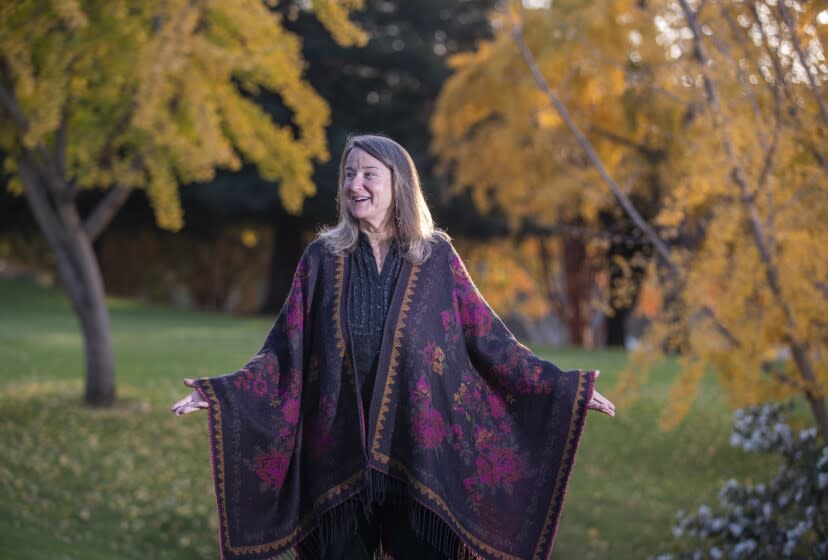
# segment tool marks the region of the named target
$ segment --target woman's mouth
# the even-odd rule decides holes
[[[358,196],[354,197],[351,197],[352,202],[357,203],[365,202],[370,200],[371,198],[367,196]]]

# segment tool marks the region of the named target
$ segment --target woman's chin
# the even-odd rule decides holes
[[[371,209],[366,208],[362,209],[358,208],[352,208],[351,213],[354,218],[358,220],[373,223],[378,223],[382,221],[378,216],[376,212]]]

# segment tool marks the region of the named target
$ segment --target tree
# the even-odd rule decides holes
[[[645,262],[651,249],[620,209],[583,153],[572,144],[569,130],[539,90],[526,68],[507,28],[509,21],[503,14],[494,14],[497,35],[473,53],[452,57],[453,75],[440,93],[432,123],[434,138],[432,150],[440,159],[442,171],[452,177],[455,191],[469,191],[481,212],[499,209],[509,217],[514,233],[526,229],[540,235],[557,235],[563,237],[562,267],[565,279],[564,316],[568,318],[571,339],[576,343],[582,342],[594,280],[596,254],[611,276],[609,342],[624,344],[623,321],[635,303],[642,276],[640,262]],[[660,206],[663,177],[675,127],[680,120],[681,108],[654,95],[646,80],[628,80],[630,70],[643,77],[654,71],[651,63],[634,64],[619,55],[629,49],[629,32],[640,33],[633,18],[620,25],[616,22],[626,8],[620,2],[600,1],[587,4],[580,2],[556,2],[552,8],[525,11],[526,36],[545,75],[555,76],[563,86],[562,97],[611,171],[623,173],[630,192],[644,205],[645,216],[655,216]]]
[[[356,132],[382,132],[400,141],[412,155],[430,199],[430,206],[439,224],[451,223],[453,233],[480,233],[483,221],[461,197],[448,202],[438,195],[444,190],[433,172],[433,160],[428,151],[429,136],[428,123],[436,95],[450,71],[447,60],[450,55],[474,49],[476,42],[492,35],[488,14],[495,0],[367,0],[361,10],[352,14],[352,19],[368,36],[368,42],[360,49],[353,49],[338,43],[314,16],[283,2],[271,8],[282,15],[285,27],[303,38],[302,54],[307,63],[306,79],[330,105],[331,119],[326,131],[328,144],[333,155],[341,152],[348,134]],[[321,224],[336,220],[335,204],[338,162],[334,159],[315,163],[313,180],[318,190],[317,195],[307,200],[300,215],[285,209],[266,182],[248,167],[234,173],[221,173],[204,188],[184,190],[184,202],[187,212],[210,214],[210,218],[224,224],[242,220],[272,226],[273,234],[270,274],[261,312],[276,313],[283,303],[292,280],[292,271],[306,244],[302,233],[310,233]],[[290,117],[278,97],[264,93],[255,99],[278,123]],[[462,207],[463,220],[457,220],[457,207]]]
[[[826,81],[824,38],[828,14],[816,3],[766,1],[701,3],[697,10],[685,0],[656,2],[607,2],[611,14],[608,32],[621,39],[613,52],[624,54],[629,62],[619,77],[622,84],[646,82],[655,102],[671,100],[679,119],[654,120],[648,110],[636,116],[647,134],[657,133],[670,140],[663,171],[670,176],[655,218],[647,220],[629,197],[630,171],[617,164],[630,151],[620,146],[615,156],[583,132],[596,122],[591,115],[569,110],[566,98],[558,96],[562,73],[550,73],[543,64],[548,38],[533,12],[518,20],[518,8],[504,14],[502,28],[528,66],[538,96],[545,100],[565,145],[573,134],[580,147],[566,149],[589,162],[603,185],[652,244],[662,269],[661,278],[673,300],[648,334],[642,355],[655,359],[666,349],[680,353],[685,372],[675,385],[667,425],[677,422],[688,408],[707,365],[712,365],[733,406],[745,406],[798,394],[806,399],[823,438],[828,437],[828,417],[825,404],[828,357],[825,315],[828,310],[828,257],[823,250],[828,239],[828,199],[825,195],[826,160],[824,137],[828,114],[824,113]],[[633,24],[625,33],[612,33],[612,28]],[[556,3],[551,10],[582,9]],[[635,385],[632,372],[624,380]]]
[[[110,405],[115,399],[114,367],[103,283],[92,245],[133,190],[145,188],[159,226],[175,231],[183,225],[177,185],[210,180],[218,167],[237,169],[245,161],[255,166],[263,177],[279,183],[279,197],[286,208],[296,211],[313,192],[312,165],[329,157],[323,129],[330,115],[326,103],[302,78],[303,64],[298,36],[285,30],[280,20],[260,0],[146,1],[89,2],[69,0],[47,4],[28,0],[0,5],[0,105],[4,121],[0,131],[0,150],[7,154],[4,167],[13,174],[9,188],[24,193],[39,226],[54,253],[58,274],[82,326],[86,355],[85,401],[92,405]],[[359,7],[360,0],[317,0],[309,4],[321,22],[344,45],[364,42],[363,33],[347,19],[350,10]],[[276,93],[293,115],[291,124],[279,126],[250,99],[264,89]],[[84,216],[76,205],[80,191],[103,188],[107,194]]]
[[[828,256],[820,250],[828,239],[828,211],[824,183],[828,172],[824,143],[818,142],[828,124],[823,91],[815,83],[828,81],[824,43],[817,32],[815,4],[795,2],[797,22],[782,2],[725,3],[704,19],[684,0],[679,0],[681,23],[687,39],[674,41],[683,55],[685,80],[691,72],[700,78],[697,87],[704,113],[697,118],[696,128],[708,137],[707,155],[716,167],[703,179],[688,171],[682,205],[670,204],[664,211],[680,226],[686,226],[688,211],[705,211],[704,243],[685,267],[687,280],[683,295],[689,306],[700,307],[712,296],[715,300],[707,319],[723,327],[697,341],[690,340],[691,352],[729,374],[722,378],[734,403],[756,404],[780,393],[805,397],[824,440],[828,442],[828,414],[825,383],[828,379],[828,327],[823,319],[828,309]],[[803,53],[798,35],[808,30],[809,55]],[[701,374],[696,367],[688,372],[689,383],[695,384]],[[783,348],[788,358],[777,364],[778,350]],[[736,102],[737,95],[749,98],[749,104]],[[747,42],[753,31],[763,39]],[[744,283],[733,283],[734,274],[744,278]],[[738,49],[745,53],[737,59],[733,52]]]

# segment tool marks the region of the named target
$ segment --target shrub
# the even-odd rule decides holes
[[[828,558],[828,446],[822,445],[814,428],[797,431],[786,422],[786,415],[793,405],[776,403],[742,409],[736,412],[730,444],[749,453],[766,453],[780,456],[783,465],[770,481],[751,485],[730,479],[720,489],[718,511],[704,504],[694,513],[679,512],[673,533],[689,550],[682,553],[656,555],[655,560],[694,559],[725,559]]]

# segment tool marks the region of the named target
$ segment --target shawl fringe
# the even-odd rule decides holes
[[[413,499],[404,482],[374,469],[368,469],[366,476],[366,489],[319,516],[317,528],[291,550],[278,556],[273,560],[319,560],[326,545],[348,537],[359,530],[359,516],[367,517],[380,514],[380,508],[385,513],[406,518],[417,537],[451,560],[484,560],[464,543],[450,526],[431,510]],[[372,560],[397,560],[382,535]],[[377,521],[382,524],[383,518]]]

